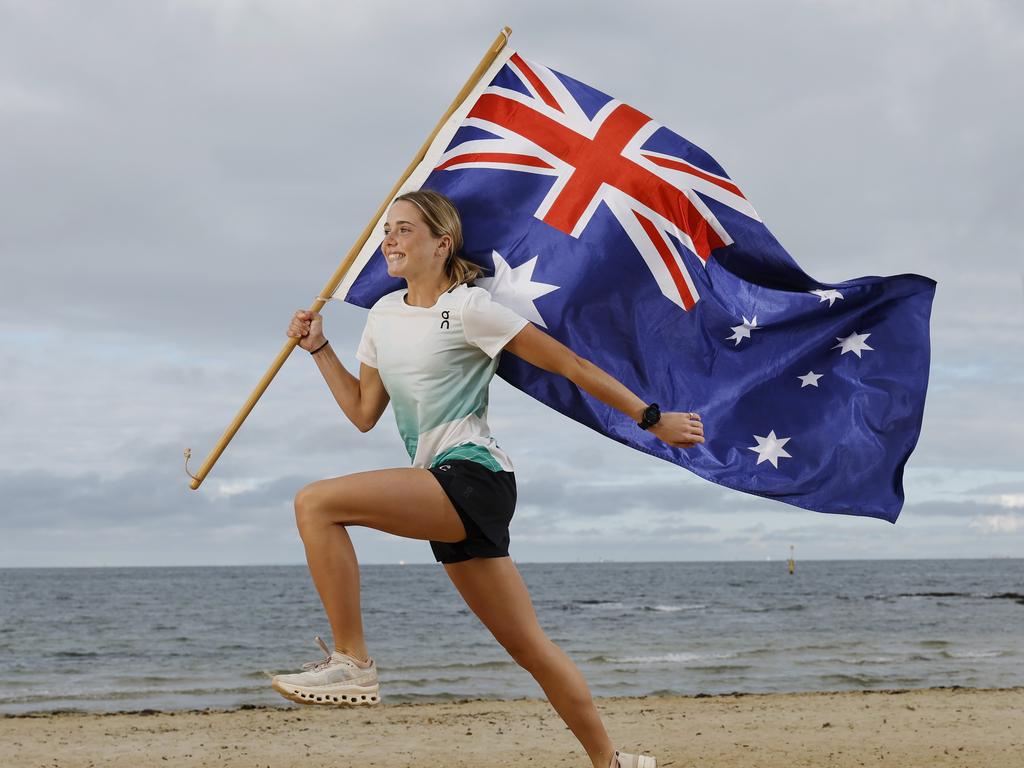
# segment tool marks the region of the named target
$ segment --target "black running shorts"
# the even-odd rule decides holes
[[[428,469],[436,478],[456,509],[467,531],[467,539],[454,543],[429,541],[436,560],[441,563],[454,563],[477,557],[508,557],[509,541],[509,528],[516,502],[516,487],[514,473],[507,471],[493,471],[476,461],[460,459],[444,460],[439,466]]]

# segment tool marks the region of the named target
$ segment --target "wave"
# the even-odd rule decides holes
[[[110,700],[115,701],[125,701],[150,698],[155,694],[162,696],[178,696],[199,697],[223,694],[243,694],[250,695],[265,692],[266,686],[245,686],[175,689],[162,689],[155,691],[151,689],[100,691],[56,694],[50,691],[41,693],[16,696],[0,697],[0,705],[19,705],[61,701],[74,701],[85,702]]]
[[[707,606],[703,604],[684,604],[682,605],[667,605],[641,606],[641,609],[647,611],[672,612],[695,610],[702,610],[707,608]]]
[[[609,609],[621,609],[630,607],[620,601],[614,601],[591,599],[581,599],[579,600],[573,600],[568,603],[564,603],[560,606],[562,610],[576,610],[581,607],[586,608]]]
[[[859,666],[871,664],[887,664],[900,660],[895,657],[889,656],[878,656],[874,657],[868,657],[857,659],[835,658],[826,661]]]
[[[506,661],[459,662],[433,664],[428,666],[422,665],[394,665],[388,667],[388,671],[407,672],[422,670],[426,673],[432,673],[439,669],[452,670],[500,670],[518,666],[512,659]]]
[[[421,688],[433,685],[446,684],[458,684],[480,682],[477,677],[469,675],[463,675],[455,677],[446,677],[434,676],[422,678],[398,678],[382,675],[380,679],[382,683],[386,683],[390,686],[407,686],[415,688]]]
[[[601,610],[618,610],[629,611],[633,610],[665,612],[672,612],[696,610],[703,610],[707,608],[707,604],[657,604],[653,605],[624,603],[620,601],[593,599],[580,599],[564,603],[559,606],[562,610],[596,609]]]
[[[712,674],[721,674],[737,672],[753,669],[753,665],[743,664],[721,665],[715,665],[695,665],[690,667],[691,670]]]
[[[51,654],[52,658],[60,659],[83,658],[96,658],[102,655],[98,652],[86,651],[59,651]]]
[[[872,600],[892,601],[898,598],[919,598],[923,597],[942,598],[989,599],[1007,599],[1024,605],[1024,594],[1014,592],[992,593],[973,593],[932,591],[924,592],[885,594],[877,594],[865,595],[863,599]],[[837,596],[841,599],[856,599],[848,596]]]
[[[829,674],[816,677],[821,684],[826,685],[854,686],[858,688],[875,688],[879,687],[890,688],[900,686],[911,687],[928,683],[924,678],[886,675],[852,674]]]
[[[988,594],[984,596],[987,599],[1011,599],[1020,604],[1024,605],[1024,594],[1007,592],[1009,593]]]
[[[665,654],[646,656],[606,657],[595,657],[599,659],[611,663],[661,664],[668,663],[676,663],[687,664],[700,661],[723,659],[737,658],[739,654],[731,652],[721,653],[703,654],[687,652],[671,652]]]
[[[1004,651],[965,651],[961,652],[949,651],[942,651],[940,655],[944,658],[953,659],[969,659],[996,658],[1004,655]]]
[[[763,613],[779,611],[779,612],[798,611],[806,610],[807,606],[803,604],[794,604],[786,606],[774,606],[754,608],[744,608],[740,609],[740,612],[745,613]]]
[[[789,653],[792,652],[815,651],[835,651],[839,648],[846,645],[855,645],[855,643],[846,642],[839,640],[833,643],[815,643],[790,646],[765,647],[743,650],[743,656],[769,656]]]
[[[878,676],[866,674],[851,674],[835,673],[833,674],[821,675],[816,678],[823,683],[829,685],[833,684],[844,685],[871,686],[892,683],[891,678],[884,676]]]

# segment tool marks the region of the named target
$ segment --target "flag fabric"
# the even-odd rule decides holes
[[[827,285],[808,276],[773,237],[739,187],[710,155],[638,110],[576,80],[506,50],[454,114],[404,188],[431,188],[450,196],[462,213],[466,257],[489,270],[476,285],[615,377],[647,402],[658,402],[663,411],[696,411],[703,417],[706,443],[686,450],[671,447],[565,379],[533,367],[513,355],[503,355],[497,374],[541,402],[613,439],[673,463],[717,484],[812,510],[896,520],[903,503],[902,474],[920,433],[929,367],[929,316],[936,283],[922,276],[865,277]],[[380,250],[383,218],[334,296],[366,308],[405,282],[388,276]]]

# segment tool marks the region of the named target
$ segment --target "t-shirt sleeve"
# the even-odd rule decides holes
[[[462,323],[466,339],[469,343],[478,347],[490,357],[495,358],[515,335],[530,322],[517,314],[512,310],[493,300],[487,289],[472,290],[462,309]]]
[[[358,360],[374,368],[378,368],[376,346],[373,334],[373,312],[368,315],[364,330],[356,351],[356,356]]]

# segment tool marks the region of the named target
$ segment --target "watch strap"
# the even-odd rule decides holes
[[[660,409],[657,403],[650,403],[643,413],[642,420],[636,424],[642,429],[648,429],[656,424],[660,419]]]

